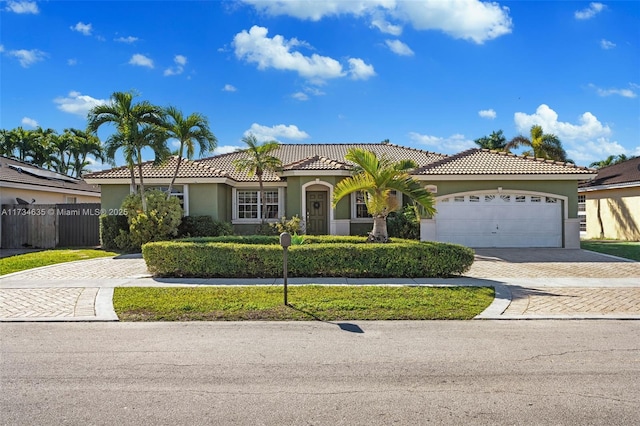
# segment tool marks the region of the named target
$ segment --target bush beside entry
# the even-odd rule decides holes
[[[306,236],[304,244],[288,247],[288,276],[293,277],[371,277],[390,278],[447,277],[464,274],[473,263],[474,253],[472,249],[454,244],[395,239],[387,244],[368,244],[358,237]],[[277,235],[254,237],[235,237],[205,238],[176,241],[153,242],[145,244],[142,248],[143,256],[150,272],[157,276],[172,277],[277,278],[283,276],[282,251]]]

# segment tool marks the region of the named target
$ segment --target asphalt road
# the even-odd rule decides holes
[[[0,423],[4,425],[327,425],[427,424],[496,425],[502,424],[635,425],[640,417],[640,322],[636,321],[486,321],[364,322],[336,324],[316,322],[282,323],[0,323]]]

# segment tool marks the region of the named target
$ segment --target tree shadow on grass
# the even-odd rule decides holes
[[[288,304],[289,307],[295,310],[312,318],[317,321],[338,326],[341,330],[353,333],[361,334],[365,333],[364,332],[361,327],[356,324],[350,323],[340,322],[336,322],[328,321],[324,320],[313,313],[308,311],[306,311],[291,304]]]

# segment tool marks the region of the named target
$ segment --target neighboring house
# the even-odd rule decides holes
[[[435,195],[437,215],[421,221],[421,239],[453,242],[475,247],[579,247],[579,224],[577,216],[577,182],[596,176],[592,170],[568,164],[493,151],[473,149],[451,156],[384,143],[372,144],[284,144],[274,153],[282,162],[282,171],[263,175],[269,220],[298,215],[304,220],[308,234],[365,235],[373,226],[361,194],[355,194],[340,201],[335,209],[330,207],[335,184],[351,174],[352,165],[344,157],[348,149],[358,147],[395,160],[410,159],[419,164],[413,175]],[[208,215],[218,220],[231,222],[238,233],[252,233],[260,222],[262,205],[258,201],[258,180],[234,169],[233,160],[245,154],[236,152],[193,161],[183,160],[173,193],[181,198],[186,216]],[[130,172],[126,166],[85,175],[87,183],[102,185],[102,209],[117,209],[130,191]],[[166,188],[175,169],[177,156],[161,166],[155,168],[151,161],[143,165],[145,187]]]
[[[583,236],[587,238],[606,238],[636,241],[640,241],[640,156],[621,163],[599,169],[595,178],[581,184],[578,189],[580,202],[584,203]]]
[[[101,194],[99,186],[88,184],[84,181],[51,171],[14,159],[0,156],[0,205],[39,205],[87,203],[100,203]],[[14,214],[12,210],[2,212],[2,220],[6,215]],[[2,227],[0,222],[0,242],[1,238]]]

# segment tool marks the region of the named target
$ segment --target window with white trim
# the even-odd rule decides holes
[[[65,196],[65,203],[70,204],[76,204],[77,202],[77,197],[73,196]]]
[[[234,189],[235,204],[234,215],[233,219],[243,221],[254,221],[262,219],[262,214],[263,204],[260,195],[260,191],[249,189]],[[264,191],[264,196],[266,215],[266,219],[276,219],[281,216],[282,206],[282,199],[280,189],[270,189]]]
[[[185,205],[185,196],[186,186],[179,185],[175,185],[171,187],[171,197],[174,197],[178,199],[183,210],[183,214],[184,216],[188,215],[188,209]],[[145,191],[158,190],[162,191],[166,194],[170,188],[167,186],[145,186]]]
[[[367,193],[363,191],[357,191],[352,198],[353,202],[352,207],[353,207],[352,212],[353,211],[352,217],[359,219],[371,218],[372,217],[368,212],[365,201]],[[400,204],[402,204],[402,194],[392,189],[390,192],[391,197],[400,197],[399,200]]]
[[[580,233],[586,233],[587,229],[586,203],[586,195],[578,195],[578,213],[577,213],[580,225]]]

